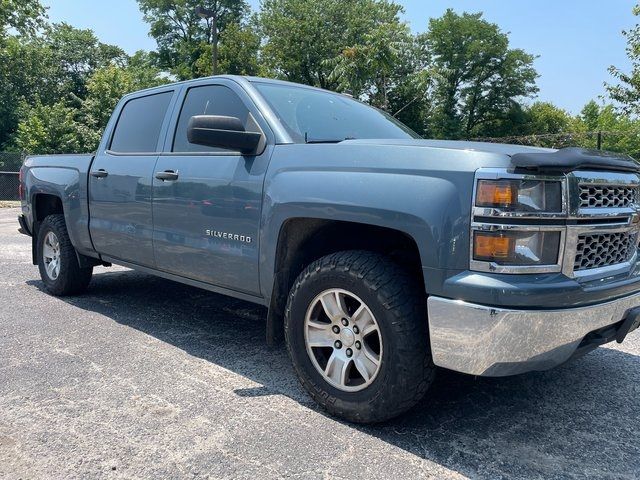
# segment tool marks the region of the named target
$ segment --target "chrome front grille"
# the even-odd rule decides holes
[[[636,203],[638,196],[638,186],[621,186],[601,184],[589,184],[587,185],[580,185],[580,208],[626,208]]]
[[[500,265],[495,263],[476,261],[473,256],[473,242],[471,242],[471,270],[507,274],[562,273],[581,282],[611,281],[640,268],[640,191],[640,173],[611,171],[596,171],[578,170],[562,174],[528,174],[499,169],[480,169],[476,174],[476,180],[498,180],[509,179],[554,182],[562,182],[562,207],[560,211],[549,212],[513,211],[506,209],[481,207],[474,203],[472,215],[471,235],[480,230],[496,232],[556,232],[561,234],[560,246],[556,264],[549,261],[536,267],[527,267],[520,265]]]
[[[587,234],[579,235],[576,250],[576,254],[574,264],[574,271],[580,271],[617,265],[627,262],[632,259],[636,252],[638,240],[638,234],[633,232],[620,232],[616,233],[607,233]]]

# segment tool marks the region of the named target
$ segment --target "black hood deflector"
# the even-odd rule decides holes
[[[541,172],[565,172],[578,169],[623,171],[634,172],[640,172],[640,164],[630,156],[609,152],[576,148],[566,148],[550,153],[530,152],[514,154],[511,158],[512,165],[519,169],[535,170]]]

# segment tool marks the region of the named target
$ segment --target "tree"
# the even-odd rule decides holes
[[[571,130],[575,123],[573,117],[566,111],[548,102],[536,102],[526,110],[528,134],[538,135],[549,134],[555,134],[567,132]]]
[[[45,9],[42,5],[39,0],[0,0],[0,38],[6,37],[9,29],[14,29],[21,35],[33,35],[37,29],[44,25],[45,15]]]
[[[357,51],[349,50],[371,44],[375,36],[373,32],[382,25],[398,24],[402,7],[387,0],[351,0],[346,2],[342,0],[263,0],[260,16],[260,22],[264,43],[261,55],[266,68],[274,75],[296,82],[332,89],[336,89],[343,81],[331,73],[337,66],[324,61],[343,55],[348,63],[351,55],[361,56]],[[352,71],[354,67],[345,65],[345,70]],[[358,60],[356,68],[360,68],[362,61]]]
[[[81,130],[75,118],[77,111],[66,106],[60,102],[50,105],[44,105],[38,101],[32,107],[23,103],[22,108],[21,120],[18,126],[14,141],[15,146],[18,151],[36,154],[75,153],[82,151],[83,138]]]
[[[34,104],[39,97],[45,103],[53,103],[64,94],[59,85],[58,69],[52,52],[45,47],[41,39],[9,36],[4,41],[4,46],[0,50],[0,146],[4,145],[17,127],[21,103]]]
[[[160,75],[158,70],[147,63],[148,53],[138,51],[125,66],[109,65],[96,70],[86,83],[87,97],[76,107],[62,101],[47,105],[36,99],[32,106],[23,101],[19,113],[20,120],[11,145],[11,149],[35,154],[42,153],[75,153],[92,151],[96,149],[106,126],[117,103],[125,94],[165,83],[169,80]]]
[[[636,115],[640,114],[640,24],[628,31],[622,31],[627,40],[627,56],[632,63],[631,73],[627,73],[614,66],[609,67],[609,72],[617,79],[619,83],[615,85],[609,84],[605,84],[608,94],[612,99],[620,104],[621,109],[624,113]],[[633,7],[633,14],[640,17],[640,4]]]
[[[322,63],[333,68],[327,80],[337,83],[337,90],[347,91],[356,97],[369,101],[372,105],[388,110],[390,106],[389,95],[394,87],[414,71],[412,63],[413,41],[408,25],[398,22],[379,24],[362,36],[361,43],[344,48],[340,54],[334,58]]]
[[[211,24],[209,18],[205,21],[196,15],[195,9],[200,6],[218,12],[218,29],[223,37],[228,25],[241,23],[248,10],[248,6],[245,0],[137,0],[140,8],[144,15],[145,21],[150,24],[150,35],[155,38],[159,49],[154,53],[159,67],[168,70],[180,79],[188,79],[196,77],[202,74],[198,71],[197,62],[206,52],[206,47],[211,44]]]
[[[600,106],[594,100],[590,100],[583,108],[581,112],[580,118],[587,131],[597,131],[600,127],[599,123],[601,110]]]
[[[35,105],[37,101],[46,106],[59,102],[68,106],[79,107],[87,94],[86,87],[87,81],[96,70],[110,64],[126,64],[128,56],[119,48],[99,42],[91,30],[78,29],[66,24],[45,25],[38,36],[9,36],[3,39],[0,49],[0,145],[5,145],[17,127],[20,113],[26,110],[20,104]]]
[[[168,82],[167,78],[160,76],[160,72],[154,67],[148,64],[143,60],[148,54],[139,50],[126,67],[111,65],[101,68],[94,73],[87,83],[87,97],[83,102],[81,108],[82,122],[98,134],[93,140],[96,146],[103,130],[106,126],[117,103],[126,94],[143,89],[154,87]]]
[[[260,71],[259,54],[261,40],[255,29],[248,26],[243,26],[237,23],[230,23],[220,37],[221,45],[218,54],[218,74],[247,75],[258,75]],[[212,45],[207,45],[202,49],[202,53],[196,62],[196,76],[208,76],[212,74]]]
[[[504,120],[518,103],[519,98],[534,95],[538,90],[535,84],[537,76],[533,63],[535,57],[519,49],[510,49],[508,35],[497,26],[484,20],[481,13],[472,14],[464,13],[460,15],[449,8],[442,17],[430,20],[428,31],[419,37],[433,57],[432,64],[436,79],[434,87],[434,113],[430,121],[433,130],[438,137],[455,138],[478,136],[493,122]]]
[[[54,60],[59,65],[59,81],[65,94],[81,98],[86,95],[86,84],[90,76],[98,69],[111,64],[125,64],[127,56],[124,51],[118,47],[100,42],[92,31],[88,29],[79,29],[64,23],[54,24],[47,28],[43,37],[45,44],[53,54]]]
[[[637,159],[640,159],[640,120],[632,118],[618,109],[612,104],[599,106],[595,101],[590,101],[583,109],[579,118],[576,130],[590,133],[582,143],[583,147],[596,148],[597,141],[596,132],[602,132],[602,148],[606,150],[628,154]]]

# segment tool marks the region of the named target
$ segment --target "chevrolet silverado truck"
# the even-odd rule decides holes
[[[387,114],[344,95],[291,83],[255,78],[220,76],[158,87],[125,96],[116,107],[95,155],[30,156],[21,170],[21,231],[32,237],[32,256],[47,290],[54,295],[80,294],[89,284],[94,266],[116,264],[267,306],[267,340],[274,345],[283,337],[299,380],[313,398],[331,413],[352,422],[378,422],[396,416],[417,404],[428,391],[438,367],[472,375],[497,377],[550,369],[606,343],[623,339],[640,324],[640,263],[637,258],[640,235],[640,165],[628,156],[576,149],[555,150],[480,143],[425,140]]]

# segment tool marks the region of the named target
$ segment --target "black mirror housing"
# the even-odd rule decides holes
[[[244,154],[255,154],[263,134],[257,132],[247,132],[239,118],[234,117],[207,115],[198,115],[192,117],[189,121],[187,129],[187,138],[190,143],[239,151]]]

